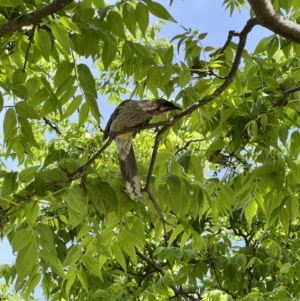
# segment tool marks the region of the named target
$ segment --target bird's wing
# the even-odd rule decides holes
[[[110,130],[111,123],[112,123],[115,118],[116,118],[118,114],[118,110],[116,108],[115,110],[110,117],[108,121],[104,130],[103,139],[104,140],[106,140],[108,137]]]
[[[111,115],[108,121],[104,130],[103,139],[103,140],[107,139],[109,135],[110,129],[112,123],[117,117],[119,113],[121,107],[125,105],[126,103],[127,102],[131,100],[126,100],[121,103],[120,104],[114,111]]]

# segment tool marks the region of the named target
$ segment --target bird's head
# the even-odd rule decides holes
[[[157,99],[153,101],[156,105],[154,115],[160,115],[166,112],[173,110],[183,110],[178,106],[177,106],[173,103],[169,101],[162,99]]]

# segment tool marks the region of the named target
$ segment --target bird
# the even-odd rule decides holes
[[[105,140],[109,137],[113,138],[117,147],[120,169],[125,186],[129,196],[133,200],[137,200],[142,198],[141,187],[139,175],[133,147],[132,140],[136,135],[138,131],[136,130],[116,136],[116,133],[122,131],[126,131],[127,129],[141,127],[149,124],[152,118],[173,110],[181,110],[181,108],[173,103],[164,99],[159,98],[154,100],[145,100],[137,101],[129,99],[123,101],[114,111],[111,115],[104,130],[103,139]]]

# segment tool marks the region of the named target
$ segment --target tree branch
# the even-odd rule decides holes
[[[163,135],[175,122],[199,108],[210,102],[222,94],[226,89],[233,81],[234,79],[241,61],[242,54],[245,47],[248,34],[249,34],[254,26],[258,24],[257,20],[254,18],[250,18],[247,22],[243,29],[239,35],[239,41],[236,54],[230,71],[228,75],[222,84],[209,96],[204,99],[198,101],[194,103],[176,115],[171,119],[167,120],[160,130],[158,132],[156,136],[155,143],[153,148],[152,155],[148,172],[145,189],[146,191],[150,191],[150,182],[153,171],[156,158],[158,150],[158,147]]]
[[[159,273],[163,276],[165,276],[165,273],[162,267],[146,256],[140,252],[136,249],[136,253],[142,260],[146,262],[151,266]],[[181,296],[185,298],[187,300],[196,301],[200,300],[191,295],[192,294],[194,293],[189,293],[182,289],[183,288],[178,288],[174,285],[170,284],[172,285],[170,285],[176,297],[177,296]]]
[[[59,135],[63,134],[62,133],[61,131],[56,124],[55,124],[50,120],[46,117],[43,117],[44,122],[48,125]],[[25,65],[24,66],[25,68]]]
[[[104,152],[107,147],[111,144],[112,140],[110,137],[106,142],[89,160],[75,171],[71,173],[66,172],[67,177],[64,179],[51,181],[51,182],[46,183],[46,187],[49,188],[59,184],[69,183],[80,178],[85,177],[85,172],[88,166],[90,166],[100,154]],[[37,191],[33,191],[32,193],[25,196],[17,199],[16,202],[11,205],[1,212],[1,213],[5,214],[7,213],[18,204],[29,199],[30,199],[37,194]]]
[[[288,99],[290,95],[291,94],[295,92],[300,91],[300,86],[287,90],[285,90],[284,93],[283,97],[276,103],[275,104],[274,106],[276,107],[277,106],[284,106],[288,103]]]
[[[175,153],[174,154],[176,155],[182,151],[182,150],[186,150],[191,143],[201,142],[207,140],[204,138],[202,139],[192,139],[186,142],[185,145],[177,149]]]
[[[25,26],[38,23],[42,19],[53,13],[54,13],[60,10],[75,0],[56,0],[49,4],[50,5],[45,5],[45,6],[30,13],[24,15],[16,19],[11,20],[7,23],[1,26],[0,29],[0,37],[18,30]]]
[[[249,3],[256,16],[257,19],[260,25],[287,39],[300,44],[300,26],[294,22],[278,14],[275,10],[270,0],[248,0]]]

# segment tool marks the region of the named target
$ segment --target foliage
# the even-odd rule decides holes
[[[7,284],[13,283],[15,289],[27,299],[38,285],[49,300],[171,300],[261,300],[265,298],[298,300],[300,295],[299,230],[299,188],[300,166],[299,99],[300,91],[299,45],[275,34],[261,40],[251,55],[241,45],[251,29],[232,34],[218,47],[202,47],[206,33],[184,28],[171,41],[155,39],[160,24],[149,25],[150,14],[168,22],[176,22],[165,7],[152,0],[117,2],[109,6],[100,0],[73,2],[33,24],[3,35],[1,41],[0,85],[1,89],[0,108],[3,113],[3,140],[0,176],[1,180],[0,216],[2,236],[7,237],[16,255],[16,264],[1,266],[0,274]],[[150,181],[141,201],[135,203],[124,193],[114,146],[98,151],[102,145],[99,127],[102,108],[96,97],[106,94],[110,102],[118,102],[128,94],[134,98],[174,98],[185,110],[157,130],[143,131],[134,141],[142,182]],[[50,1],[18,1],[0,0],[0,25],[26,20],[28,14],[49,5]],[[274,8],[288,14],[291,20],[298,22],[299,3],[291,1],[274,1]],[[245,5],[245,1],[227,0],[223,2],[231,13]],[[174,60],[176,51],[182,56],[181,62]],[[162,220],[155,203],[159,206],[164,219]],[[231,41],[236,35],[239,39],[238,44]],[[164,121],[166,117],[159,117],[154,122]]]

